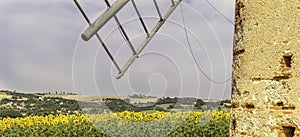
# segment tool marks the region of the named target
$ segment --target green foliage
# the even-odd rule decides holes
[[[59,97],[40,97],[36,95],[32,94],[28,94],[15,92],[7,91],[1,91],[1,92],[12,96],[12,98],[11,99],[5,98],[0,101],[0,105],[4,106],[1,108],[0,106],[0,117],[19,117],[23,116],[20,114],[25,114],[25,116],[32,115],[43,115],[43,116],[51,114],[72,114],[76,111],[80,111],[81,110],[79,105],[77,101],[76,100],[72,100],[66,99]]]
[[[167,137],[175,137],[182,136],[180,137],[186,136],[197,137],[195,136],[208,137],[228,137],[229,135],[229,131],[230,125],[229,120],[224,119],[226,118],[222,118],[217,120],[215,119],[211,119],[208,121],[204,123],[192,121],[188,121],[183,125],[179,126],[176,130],[170,133]]]
[[[13,118],[20,117],[22,116],[21,112],[11,108],[0,108],[0,117],[9,117]]]
[[[166,135],[166,137],[199,137],[229,137],[229,117],[226,118],[227,113],[209,113],[213,115],[206,115],[204,111],[198,120],[184,117],[176,115],[169,117],[162,118],[155,120],[151,120],[147,122],[126,120],[113,114],[91,115],[91,119],[87,120],[86,118],[81,115],[74,116],[66,116],[69,117],[67,124],[63,124],[66,117],[61,115],[55,117],[54,119],[50,116],[41,120],[37,120],[40,118],[30,117],[34,121],[20,122],[20,124],[24,123],[27,126],[14,125],[11,119],[6,122],[0,123],[0,136],[30,136],[53,137],[61,136],[70,137],[76,136],[91,137],[105,137],[109,134],[116,136],[124,137],[131,136],[145,136],[143,137],[161,136]],[[53,119],[50,124],[43,124],[43,122],[39,123],[38,121],[42,121],[46,120],[47,123],[47,119]],[[122,115],[125,114],[128,116],[133,114],[128,112],[122,112]],[[61,123],[53,124],[60,118]],[[155,116],[158,116],[167,112],[160,112]],[[197,116],[192,114],[188,116]],[[10,125],[12,125],[8,128],[5,128]],[[29,123],[34,122],[33,125]],[[178,114],[183,114],[179,112]]]
[[[52,137],[56,137],[60,136],[71,137],[75,136],[92,137],[108,137],[100,128],[96,128],[90,123],[85,123],[78,125],[71,124],[65,125],[45,126],[44,125],[40,126],[35,126],[28,128],[12,127],[14,128],[9,129],[4,132],[0,131],[1,136],[29,136]],[[215,120],[213,119],[207,123],[203,125],[199,124],[199,122],[191,121],[187,121],[185,124],[181,125],[172,132],[165,137],[188,137],[186,136],[195,137],[229,137],[229,120],[224,119]],[[115,130],[112,128],[118,125],[106,125],[111,127],[110,132],[114,131],[114,135],[125,136],[128,131]],[[135,135],[144,136],[151,136],[151,134],[136,132]],[[141,127],[134,127],[130,126],[126,129],[135,131],[135,128],[142,128],[142,124]],[[151,128],[147,129],[151,131]],[[149,133],[154,133],[150,131],[149,131]],[[160,126],[159,124],[155,126]]]
[[[0,131],[1,136],[21,137],[38,137],[36,136],[43,137],[80,137],[78,136],[85,137],[109,137],[103,133],[102,133],[90,123],[87,122],[79,125],[71,124],[61,124],[53,126],[49,126],[41,125],[39,126],[35,125],[31,127],[27,127],[21,128],[17,126],[15,126],[9,129],[4,132]]]
[[[167,109],[173,109],[174,107],[174,105],[169,105]]]
[[[162,107],[158,106],[157,105],[154,109],[154,110],[159,111],[166,112],[170,110],[167,110]]]
[[[109,111],[116,112],[129,111],[133,111],[138,112],[148,110],[153,110],[155,106],[155,105],[150,106],[142,107],[135,106],[129,103],[128,103],[121,99],[109,98],[108,97],[105,101],[105,105],[111,110]]]
[[[225,103],[229,103],[230,105],[231,101],[232,100],[227,99],[226,100],[222,100],[220,103],[220,105],[223,105]]]
[[[197,99],[195,106],[195,107],[200,108],[204,105],[205,105],[205,102],[203,100],[199,99]]]
[[[157,102],[155,103],[158,104],[168,104],[173,103],[174,104],[178,102],[178,98],[177,97],[173,98],[168,97],[164,98],[159,98]]]

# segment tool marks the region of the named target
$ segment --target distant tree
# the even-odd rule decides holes
[[[169,105],[167,109],[173,109],[174,107],[174,105]]]
[[[156,108],[155,106],[155,110],[160,111],[165,111],[163,107],[161,107],[157,106]]]
[[[220,104],[221,105],[223,105],[225,103],[231,103],[231,100],[227,99],[226,100],[222,100]]]
[[[12,100],[5,98],[1,100],[0,103],[1,104],[6,104],[12,102]]]
[[[10,108],[1,108],[0,111],[0,117],[8,117],[12,118],[21,117],[22,115],[20,112],[14,109]]]
[[[19,97],[15,96],[10,97],[15,100],[18,99],[18,98]]]
[[[128,98],[124,99],[125,102],[129,102],[130,104],[130,98]]]
[[[166,98],[159,98],[157,102],[155,103],[158,104],[166,104],[173,103],[174,104],[178,102],[178,98],[172,98],[168,97]]]
[[[201,108],[204,104],[205,106],[205,102],[203,100],[199,99],[197,99],[196,104],[194,106],[198,108]]]

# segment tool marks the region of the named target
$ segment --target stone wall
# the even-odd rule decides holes
[[[232,96],[231,136],[237,136],[286,137],[300,137],[300,43],[300,0],[236,0],[236,12],[234,44],[233,67]]]

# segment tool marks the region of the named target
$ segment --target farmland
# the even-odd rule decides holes
[[[0,91],[1,98],[0,105],[0,135],[5,136],[94,136],[160,136],[229,136],[229,122],[230,112],[219,105],[226,101],[215,102],[203,101],[199,99],[191,98],[159,98],[139,96],[133,96],[124,98],[108,97],[104,98],[94,97],[80,96],[69,94],[29,94],[10,91]],[[215,110],[210,109],[209,103],[212,103]]]
[[[229,136],[229,119],[230,113],[226,111],[217,111],[195,112],[178,112],[174,113],[166,112],[144,113],[140,112],[134,112],[124,111],[126,112],[121,112],[92,115],[59,115],[37,116],[30,116],[22,118],[5,118],[0,121],[0,133],[4,136],[78,136],[142,136],[195,136]]]

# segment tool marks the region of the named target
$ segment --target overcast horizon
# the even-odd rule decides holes
[[[160,30],[143,51],[123,77],[119,80],[115,79],[117,71],[95,37],[87,42],[82,40],[80,36],[88,26],[73,1],[48,0],[44,1],[30,0],[25,1],[17,0],[0,0],[0,23],[1,27],[0,40],[1,49],[0,53],[0,89],[14,90],[25,92],[51,92],[60,91],[71,92],[84,95],[98,95],[103,96],[107,95],[122,96],[137,94],[142,94],[161,97],[166,96],[193,97],[205,99],[231,99],[231,80],[219,84],[211,82],[205,75],[214,80],[220,82],[224,81],[231,77],[231,70],[234,26],[205,1],[191,0],[183,0]],[[121,67],[122,67],[132,54],[130,49],[120,33],[113,18],[98,32]],[[136,49],[146,36],[130,1],[125,6],[117,15]],[[158,20],[158,16],[152,1],[135,0],[148,29],[150,31]],[[93,21],[107,9],[103,1],[86,1],[78,0],[87,14]],[[214,6],[233,22],[234,14],[234,0],[227,1],[209,0]],[[183,11],[192,51],[204,74],[198,69],[194,61],[185,36],[182,17],[181,7]],[[157,0],[160,9],[163,15],[171,4],[171,1]],[[109,0],[112,4],[114,0]]]

